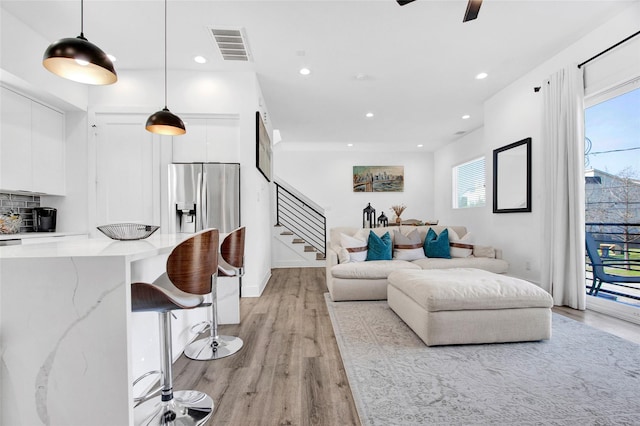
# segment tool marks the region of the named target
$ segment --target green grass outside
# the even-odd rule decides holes
[[[605,272],[613,275],[628,276],[640,276],[640,249],[629,249],[629,260],[639,262],[636,264],[631,266],[632,270],[626,269],[621,269],[617,268],[605,267]],[[606,260],[612,260],[621,261],[625,260],[624,254],[614,250],[609,251],[609,256],[602,259],[606,264]],[[601,250],[600,251],[602,256]]]

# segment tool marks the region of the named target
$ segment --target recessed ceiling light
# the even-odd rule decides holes
[[[194,57],[194,60],[196,63],[203,64],[207,62],[207,59],[204,57],[199,55]]]
[[[371,77],[373,76],[363,73],[357,73],[354,77],[356,80],[361,81],[366,81],[374,79]]]
[[[475,78],[481,80],[479,79],[484,79],[489,76],[488,75],[486,72],[482,72],[482,73],[477,74]]]
[[[468,115],[463,115],[461,118],[465,120],[470,118],[470,115],[466,114]]]
[[[418,144],[417,146],[418,148],[422,148],[423,146],[423,144]]]
[[[368,118],[370,118],[374,117],[374,114],[372,112],[369,112],[364,115]]]
[[[111,54],[107,54],[107,56],[112,62],[116,62],[116,60],[117,60],[115,56]]]
[[[303,75],[309,75],[311,72],[311,70],[305,67],[306,68],[301,68],[299,71],[300,74]]]
[[[348,143],[347,145],[348,147],[352,147],[354,145],[352,143]]]

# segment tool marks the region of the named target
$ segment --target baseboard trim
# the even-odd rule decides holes
[[[259,284],[260,285],[247,285],[243,281],[242,290],[242,297],[260,297],[262,293],[266,287],[271,276],[271,270],[268,271],[263,278]]]

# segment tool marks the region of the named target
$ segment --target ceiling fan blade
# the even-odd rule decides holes
[[[476,19],[478,15],[480,7],[482,3],[482,0],[469,0],[467,6],[467,7],[463,21],[464,22],[465,22]]]
[[[415,0],[397,0],[397,3],[401,6],[403,6],[414,1]]]

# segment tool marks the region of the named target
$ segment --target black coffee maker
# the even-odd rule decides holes
[[[35,232],[55,232],[56,226],[57,211],[55,208],[47,207],[38,207],[33,209],[33,227]]]

